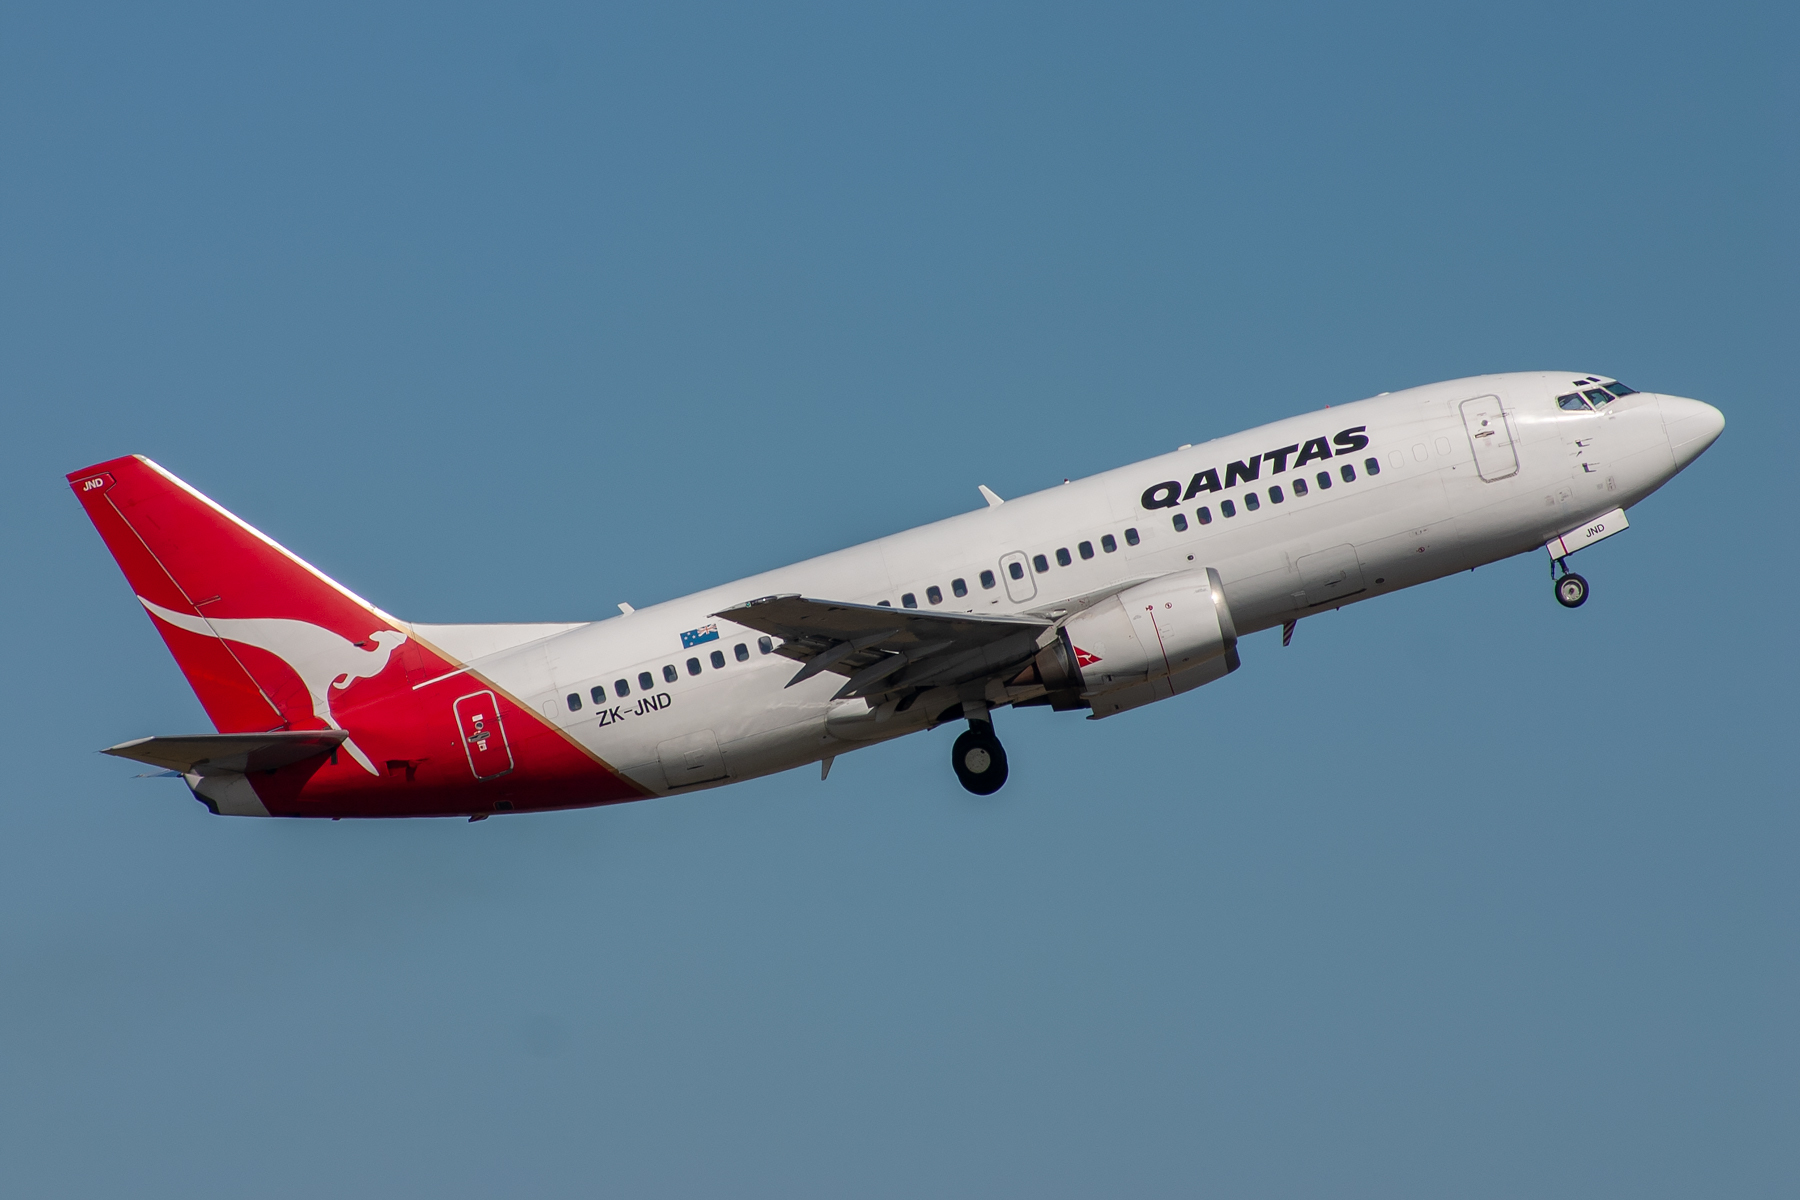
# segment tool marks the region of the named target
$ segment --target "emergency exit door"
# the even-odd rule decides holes
[[[1466,400],[1462,403],[1461,410],[1466,430],[1470,439],[1478,472],[1483,480],[1493,482],[1516,475],[1519,470],[1517,455],[1503,407],[1498,397],[1489,395]]]
[[[1034,598],[1037,590],[1034,575],[1026,555],[1022,552],[1012,552],[1001,558],[999,565],[1009,599],[1016,603],[1022,603]]]

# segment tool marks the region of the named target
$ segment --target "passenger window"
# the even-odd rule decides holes
[[[1340,467],[1340,475],[1345,482],[1353,482],[1356,478],[1356,474],[1353,466],[1349,464],[1345,464]]]
[[[1329,472],[1325,471],[1317,472],[1316,481],[1321,490],[1329,490],[1333,485]]]
[[[984,590],[992,590],[996,585],[996,579],[993,572],[989,570],[983,570],[978,577],[981,585]]]
[[[1186,516],[1182,513],[1176,512],[1172,517],[1173,528],[1178,532],[1185,532],[1188,528],[1188,521]]]
[[[1283,503],[1285,499],[1281,486],[1272,486],[1269,490],[1269,496],[1271,503],[1278,504]]]
[[[1364,466],[1369,475],[1374,476],[1380,474],[1380,466],[1378,458],[1369,458],[1365,460]]]
[[[655,686],[655,680],[653,675],[649,671],[639,673],[638,682],[640,689],[646,692],[652,691]]]
[[[964,578],[957,578],[952,581],[952,591],[954,596],[959,598],[967,596],[968,591],[968,587]]]
[[[1083,560],[1087,560],[1091,559],[1095,556],[1095,552],[1092,543],[1087,541],[1083,541],[1078,544],[1077,550],[1080,556]]]
[[[1258,492],[1252,491],[1244,495],[1245,508],[1250,511],[1257,511],[1260,507],[1260,498]]]
[[[1234,502],[1229,499],[1221,501],[1221,512],[1224,517],[1229,518],[1235,517],[1236,513],[1236,507]]]
[[[1101,547],[1104,552],[1108,553],[1112,553],[1116,551],[1117,545],[1116,541],[1112,535],[1108,534],[1101,537]]]
[[[1007,564],[1010,577],[1016,581],[1024,579],[1024,568],[1022,563],[1015,561]]]
[[[1579,393],[1572,393],[1557,397],[1558,407],[1564,410],[1579,412],[1587,411],[1587,406]]]
[[[582,700],[579,693],[571,693],[567,695],[566,701],[569,711],[574,712],[580,711],[582,707]]]
[[[726,664],[725,656],[722,651],[715,650],[709,655],[712,666],[716,669],[722,669]]]
[[[760,653],[766,655],[772,653],[773,649],[772,639],[768,636],[763,636],[758,639],[758,648]]]
[[[617,679],[614,685],[615,694],[621,698],[627,697],[630,693],[630,685],[628,679]]]
[[[1072,557],[1068,548],[1059,548],[1055,553],[1055,557],[1059,566],[1067,567],[1072,564]]]
[[[606,700],[606,693],[603,685],[597,685],[590,689],[590,696],[593,703],[597,706],[603,705]]]
[[[692,676],[698,676],[701,672],[701,665],[698,658],[689,658],[686,662],[688,673]]]
[[[1126,543],[1131,546],[1139,545],[1140,539],[1137,528],[1127,528],[1124,532]]]
[[[672,664],[666,664],[662,669],[662,674],[665,681],[669,683],[677,682],[678,674],[676,667]]]
[[[1033,556],[1032,563],[1035,570],[1038,574],[1045,574],[1050,570],[1046,556],[1042,554]]]
[[[1296,477],[1292,482],[1293,489],[1296,496],[1306,496],[1308,493],[1308,485],[1306,480],[1302,477]]]
[[[903,607],[909,609],[914,609],[918,608],[916,595],[912,593],[904,593],[901,599]]]
[[[750,656],[748,646],[743,643],[737,643],[734,648],[734,655],[738,662],[743,662],[748,661]]]
[[[1214,519],[1208,506],[1202,506],[1196,511],[1196,516],[1199,522],[1202,526],[1210,524]]]
[[[891,601],[883,600],[877,603],[879,607],[892,607]]]
[[[926,596],[929,603],[933,605],[937,605],[942,603],[942,593],[940,588],[936,585],[932,585],[927,588]]]

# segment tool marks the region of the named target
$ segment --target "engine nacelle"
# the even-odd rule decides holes
[[[1070,618],[1063,630],[1064,642],[1055,658],[1072,657],[1073,662],[1038,663],[1047,685],[1077,688],[1097,718],[1172,696],[1222,677],[1239,667],[1236,632],[1217,570],[1206,568],[1184,572],[1136,586]],[[1064,681],[1049,679],[1056,666],[1063,668]]]

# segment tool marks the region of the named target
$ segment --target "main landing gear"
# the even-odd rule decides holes
[[[1568,570],[1565,559],[1555,559],[1552,563],[1552,575],[1555,594],[1558,603],[1567,608],[1573,609],[1582,606],[1588,598],[1589,586],[1584,577]],[[1559,567],[1562,572],[1559,578],[1557,573]]]
[[[959,781],[966,790],[977,795],[991,795],[1003,786],[1008,776],[1008,766],[1005,752],[993,729],[991,720],[984,707],[978,716],[969,713],[969,728],[956,739],[952,749],[952,765]]]

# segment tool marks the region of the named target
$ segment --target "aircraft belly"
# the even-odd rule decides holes
[[[1456,518],[1444,516],[1437,520],[1418,525],[1401,532],[1365,543],[1358,548],[1366,578],[1372,591],[1387,592],[1429,581],[1463,569],[1465,555]]]
[[[1319,506],[1303,524],[1296,523],[1287,538],[1257,554],[1213,560],[1228,581],[1227,593],[1241,633],[1267,628],[1293,618],[1459,570],[1463,557],[1461,536],[1436,471],[1410,480],[1396,481],[1358,499],[1353,514],[1347,502]],[[1404,570],[1390,571],[1397,561],[1406,565]]]

